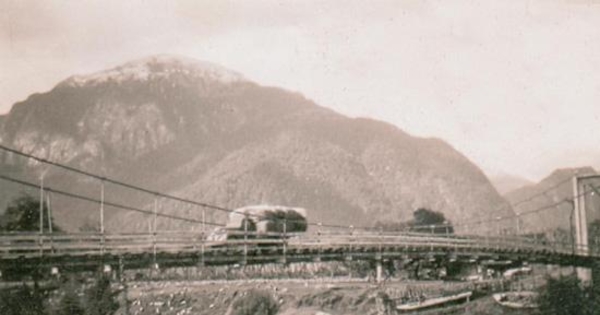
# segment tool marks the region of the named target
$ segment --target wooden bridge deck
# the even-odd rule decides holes
[[[600,258],[600,252],[589,249],[585,251],[570,244],[541,242],[533,239],[513,236],[492,237],[419,234],[363,233],[351,233],[292,234],[264,239],[247,235],[246,239],[222,241],[208,241],[201,232],[162,232],[154,234],[9,234],[0,235],[0,268],[24,268],[48,265],[69,268],[85,268],[103,263],[112,264],[125,262],[131,268],[157,263],[164,265],[189,265],[258,264],[262,263],[343,260],[429,259],[476,260],[494,259],[499,260],[516,260],[564,265],[587,266]]]

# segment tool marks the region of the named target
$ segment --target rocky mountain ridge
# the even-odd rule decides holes
[[[366,225],[385,220],[408,220],[416,207],[427,207],[444,213],[454,222],[511,214],[511,209],[480,170],[461,154],[441,140],[412,137],[391,124],[363,118],[352,119],[319,106],[299,94],[256,84],[236,73],[208,63],[168,56],[155,56],[132,62],[96,74],[72,77],[60,83],[49,92],[31,95],[27,100],[14,105],[9,114],[0,119],[0,143],[45,158],[136,185],[230,208],[260,203],[285,204],[310,208],[311,221],[336,222],[343,224]],[[3,169],[12,169],[14,174],[34,180],[45,171],[47,185],[97,197],[100,183],[52,169],[2,153],[0,159]],[[97,221],[97,205],[67,202],[66,198],[55,202],[57,220],[71,230]],[[149,218],[111,210],[108,214],[111,230],[147,230]],[[106,186],[107,198],[118,202],[151,208],[154,197]],[[200,219],[200,209],[172,202],[160,200],[161,211]],[[178,222],[161,220],[158,225],[163,229],[185,228]],[[210,211],[210,220],[223,221],[224,215]]]

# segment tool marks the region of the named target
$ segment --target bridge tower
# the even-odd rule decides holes
[[[573,179],[573,217],[572,215],[574,230],[574,254],[585,256],[589,255],[588,231],[586,207],[586,200],[588,184],[585,183],[591,179],[600,178],[598,175],[589,175],[587,176],[574,176]],[[592,280],[592,273],[590,268],[577,267],[577,277],[585,284],[590,284]]]

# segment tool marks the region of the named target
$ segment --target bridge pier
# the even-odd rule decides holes
[[[103,272],[107,274],[113,273],[112,272],[112,266],[110,264],[107,264],[103,265]]]
[[[581,267],[576,267],[576,273],[577,277],[581,282],[584,286],[588,286],[592,284],[592,270],[591,268]]]
[[[60,273],[59,268],[55,266],[52,266],[50,272],[51,276],[56,278],[59,277]]]
[[[381,283],[383,282],[383,267],[382,260],[380,259],[376,261],[376,283],[380,284]]]
[[[120,268],[114,268],[117,267],[107,263],[108,264],[103,264],[99,270],[101,273],[108,277],[112,280],[117,280],[121,276],[121,272]]]

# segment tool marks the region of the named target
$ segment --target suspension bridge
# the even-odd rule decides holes
[[[433,233],[439,227],[431,226],[432,233],[391,232],[369,227],[342,226],[309,221],[309,231],[305,233],[293,233],[279,232],[266,235],[247,230],[238,231],[235,239],[216,241],[210,239],[206,226],[223,226],[206,220],[205,210],[228,212],[233,210],[143,188],[44,159],[0,145],[0,150],[68,172],[76,173],[98,181],[101,186],[100,199],[52,188],[41,176],[39,184],[0,173],[0,180],[40,191],[39,231],[0,234],[0,271],[4,273],[13,270],[96,270],[101,266],[130,269],[192,266],[235,265],[329,261],[367,260],[375,262],[378,278],[381,278],[382,262],[400,260],[419,260],[436,261],[442,264],[457,262],[485,263],[502,261],[536,263],[590,268],[600,261],[600,247],[588,243],[585,197],[598,192],[598,188],[590,183],[599,176],[580,176],[560,183],[544,192],[570,182],[573,186],[573,198],[513,216],[461,223],[462,225],[493,224],[503,220],[516,220],[516,231],[510,234],[471,235],[447,233]],[[50,197],[51,193],[82,201],[99,204],[100,230],[92,233],[67,233],[52,231]],[[523,216],[555,208],[562,203],[572,204],[571,218],[574,229],[571,240],[549,240],[526,236],[520,233],[520,220]],[[104,207],[152,215],[154,219],[153,227],[146,233],[108,233],[104,226]],[[106,200],[104,186],[107,183],[154,196],[154,209],[139,208]],[[202,208],[202,220],[159,212],[156,201],[158,197]],[[202,225],[201,231],[158,231],[155,222],[160,217]]]

